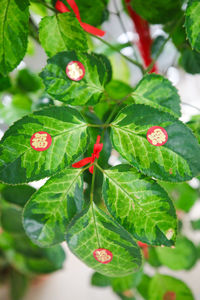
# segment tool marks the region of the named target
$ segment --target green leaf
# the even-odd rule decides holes
[[[14,69],[20,62],[24,56],[26,51],[28,38],[28,30],[29,12],[28,7],[29,3],[28,0],[1,0],[0,21],[0,34],[1,38],[0,43],[0,72],[3,76],[8,73]]]
[[[66,50],[76,50],[87,51],[88,47],[87,44],[87,38],[85,33],[75,16],[74,16],[69,13],[60,13],[54,16],[48,16],[42,19],[39,26],[39,35],[40,41],[48,56],[52,56],[59,52]]]
[[[148,290],[151,280],[151,276],[150,278],[147,274],[143,274],[141,281],[137,287],[137,289],[142,296],[145,300],[149,300],[148,295]]]
[[[170,197],[173,201],[176,208],[176,209],[181,210],[187,212],[189,212],[191,208],[194,204],[198,198],[198,194],[197,190],[193,189],[189,184],[185,183],[181,183],[175,184],[177,183],[172,183],[160,182],[160,185],[166,190]]]
[[[181,115],[180,108],[180,98],[177,90],[170,81],[162,76],[155,74],[149,74],[144,77],[138,84],[132,94],[133,99],[135,103],[140,104],[145,104],[162,110],[173,114],[178,117]]]
[[[68,166],[86,150],[87,144],[87,125],[78,111],[69,107],[49,107],[31,114],[16,122],[5,134],[0,144],[0,180],[7,183],[23,183],[44,178],[53,174]],[[44,131],[51,135],[52,141],[51,145],[46,151],[35,151],[30,145],[31,136],[38,131]]]
[[[4,77],[0,75],[0,92],[5,90],[9,88],[10,88],[11,84],[10,79],[9,77]]]
[[[48,14],[47,9],[42,3],[32,3],[35,1],[31,1],[30,10],[36,14],[42,17],[44,17]],[[36,0],[35,2],[37,2]]]
[[[66,169],[62,172],[50,178],[45,185],[36,192],[25,206],[23,216],[23,222],[26,233],[32,241],[40,246],[50,246],[63,241],[65,237],[66,227],[75,214],[81,210],[83,205],[83,183],[81,173],[82,175],[83,170],[70,168],[71,169]]]
[[[92,105],[98,102],[102,95],[104,91],[104,86],[108,79],[105,66],[100,58],[95,54],[89,54],[81,52],[70,51],[59,53],[48,60],[48,63],[40,75],[42,77],[47,93],[57,100],[73,105]],[[77,82],[72,80],[67,77],[66,72],[66,67],[70,61],[80,61],[84,65],[85,69],[85,76],[81,80]]]
[[[184,269],[188,270],[192,268],[195,264],[198,258],[197,252],[196,248],[192,242],[185,237],[178,237],[176,243],[175,248],[169,248],[163,247],[165,248],[157,247],[156,249],[160,262],[164,265],[173,270],[180,270]]]
[[[21,217],[22,215],[22,209],[13,205],[7,204],[7,206],[4,202],[3,206],[1,203],[1,225],[3,229],[4,230],[10,233],[15,234],[20,234],[24,233],[24,229],[23,229]]]
[[[189,128],[169,114],[158,110],[149,106],[141,105],[130,105],[120,111],[118,115],[111,125],[111,139],[114,147],[122,156],[139,170],[145,174],[162,180],[171,181],[185,181],[190,179],[200,173],[200,146]],[[162,146],[155,146],[149,143],[146,137],[147,131],[153,126],[161,126],[167,131],[168,137],[168,141]]]
[[[94,54],[97,58],[98,59],[101,61],[105,68],[106,72],[107,79],[106,84],[111,81],[112,77],[112,68],[111,63],[107,57],[108,56],[106,56],[102,54],[93,53],[93,56]]]
[[[122,293],[126,291],[136,287],[140,282],[144,271],[140,270],[139,271],[129,275],[122,277],[114,277],[112,278],[101,274],[97,272],[95,272],[92,276],[91,280],[91,284],[95,286],[102,287],[112,286],[112,288],[115,293]]]
[[[23,69],[19,71],[17,75],[17,82],[18,86],[24,91],[27,92],[34,92],[38,90],[42,87],[41,83],[41,79],[35,74],[30,70],[28,69]]]
[[[93,273],[91,280],[91,285],[99,287],[106,287],[111,285],[111,278],[101,274],[97,272]]]
[[[24,93],[18,93],[14,95],[13,94],[12,99],[10,96],[6,96],[8,97],[8,102],[4,104],[0,102],[0,117],[6,124],[10,125],[14,122],[31,112],[31,108],[32,102],[28,95]],[[10,101],[11,99],[11,103]]]
[[[186,11],[185,25],[186,29],[187,36],[192,47],[194,49],[200,52],[200,21],[199,17],[200,13],[200,4],[199,0],[189,0],[188,5]]]
[[[27,268],[32,272],[36,274],[52,273],[60,269],[62,269],[65,259],[65,253],[61,246],[60,245],[56,245],[56,246],[49,248],[45,248],[43,252],[41,253],[41,257],[37,258],[38,257],[29,258],[26,260]]]
[[[118,297],[120,297],[121,300],[136,300],[136,299],[133,294],[132,290],[127,290],[129,291],[125,291],[124,293],[117,293]]]
[[[164,295],[168,292],[174,292],[176,295],[176,300],[194,300],[192,293],[185,283],[180,280],[170,276],[158,274],[156,274],[152,279],[150,283],[149,292],[149,296],[148,300],[163,300]]]
[[[128,165],[120,165],[107,170],[102,170],[104,175],[103,196],[107,207],[109,211],[118,222],[138,240],[149,244],[158,245],[165,245],[169,246],[174,244],[176,235],[176,217],[173,205],[166,192],[153,180],[146,177],[140,173],[138,173],[136,169]]]
[[[181,53],[181,56],[179,60],[180,65],[181,65],[186,72],[192,74],[199,74],[200,72],[200,53],[196,51],[189,48],[185,48]]]
[[[66,237],[69,248],[76,256],[90,267],[105,275],[113,277],[125,276],[137,270],[141,265],[141,256],[140,251],[137,245],[130,235],[120,226],[106,214],[93,204],[91,206],[83,211],[75,217],[67,229],[67,235]],[[112,252],[113,256],[112,260],[106,264],[102,264],[95,259],[93,255],[93,251],[100,248],[107,249]]]
[[[195,230],[200,230],[200,219],[195,220],[191,221],[192,228]]]
[[[159,259],[157,254],[156,249],[155,247],[148,247],[148,256],[149,256],[147,260],[148,263],[153,267],[157,268],[161,266],[162,265]]]
[[[102,24],[106,16],[105,9],[106,11],[106,7],[108,0],[76,0],[76,3],[79,9],[80,14],[81,18],[82,21],[91,25],[97,26]],[[68,3],[64,0],[63,2],[66,4]]]
[[[26,275],[20,273],[13,269],[12,268],[10,279],[11,290],[10,291],[11,295],[11,299],[14,300],[20,300],[23,298],[26,291],[28,287],[28,279]]]
[[[198,140],[199,144],[200,142],[200,115],[196,115],[192,117],[192,118],[187,124],[192,130]]]
[[[197,249],[199,260],[200,258],[200,244],[198,244]]]
[[[0,247],[4,252],[6,259],[13,268],[17,270],[23,274],[32,275],[37,274],[50,273],[62,268],[65,258],[65,253],[61,246],[57,245],[53,247],[42,249],[35,245],[29,240],[25,234],[16,236],[10,234],[4,231],[0,236]]]
[[[153,24],[164,24],[174,18],[181,8],[182,1],[180,0],[167,0],[163,1],[155,0],[149,0],[144,3],[142,0],[131,0],[130,2],[133,9],[143,18],[149,22]]]
[[[16,185],[18,186],[5,185],[0,192],[5,201],[11,203],[15,204],[21,207],[23,207],[32,195],[36,190],[36,189],[28,185]]]
[[[163,44],[166,40],[166,37],[162,35],[160,35],[156,37],[155,40],[154,39],[151,47],[151,57],[154,59],[156,59],[156,57],[158,54],[160,50],[163,45]]]
[[[127,276],[114,278],[112,280],[112,288],[114,292],[118,293],[122,293],[136,287],[140,283],[143,273],[140,269],[139,271],[134,273]]]
[[[171,35],[171,39],[175,47],[180,51],[184,48],[189,46],[188,42],[185,40],[187,39],[185,30],[184,25],[185,17],[184,19],[184,14],[185,12],[181,10],[177,16],[172,20],[166,24],[164,28],[165,32],[166,32]],[[179,20],[178,22],[176,21]]]
[[[106,91],[109,97],[113,99],[118,100],[122,99],[131,93],[133,89],[127,84],[119,80],[112,80],[106,87]]]

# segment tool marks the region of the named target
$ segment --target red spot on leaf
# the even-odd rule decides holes
[[[164,300],[176,300],[176,293],[172,291],[168,291],[164,294],[163,299]]]

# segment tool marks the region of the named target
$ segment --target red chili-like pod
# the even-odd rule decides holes
[[[154,126],[150,128],[149,128],[147,132],[147,139],[149,142],[150,143],[155,146],[160,146],[164,145],[167,141],[168,140],[168,136],[167,131],[162,127],[158,126]]]
[[[44,151],[48,149],[51,146],[52,140],[51,136],[46,132],[42,131],[40,131],[33,134],[30,140],[30,144],[33,149],[37,151]]]
[[[100,248],[95,250],[94,249],[93,255],[95,259],[99,262],[103,264],[107,264],[107,263],[111,262],[111,261],[113,257],[112,251],[111,253],[108,249]]]

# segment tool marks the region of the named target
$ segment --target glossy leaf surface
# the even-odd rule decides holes
[[[192,268],[195,264],[198,258],[198,256],[196,248],[192,242],[185,237],[178,237],[176,243],[175,248],[163,248],[157,247],[156,249],[160,262],[164,265],[173,270],[180,270],[184,269],[188,270]]]
[[[186,15],[185,24],[187,36],[192,47],[194,49],[200,52],[200,21],[199,17],[200,13],[200,2],[197,0],[189,0],[188,5],[186,11]]]
[[[23,217],[23,223],[27,234],[33,242],[41,246],[50,246],[63,241],[66,233],[66,228],[69,222],[77,212],[81,210],[83,205],[83,191],[82,170],[80,169],[69,168],[58,174],[57,174],[47,181],[45,185],[40,188],[32,197],[25,207]]]
[[[171,82],[162,76],[154,74],[150,74],[145,76],[138,84],[132,94],[133,99],[135,103],[140,104],[150,105],[151,106],[173,114],[178,117],[181,115],[180,110],[180,98],[176,89]]]
[[[67,50],[77,50],[86,51],[88,47],[87,44],[87,38],[85,33],[77,19],[69,13],[60,13],[54,16],[48,16],[42,19],[40,23],[39,30],[39,36],[41,43],[47,54],[47,55],[51,57],[59,52]]]
[[[106,67],[99,56],[95,54],[89,54],[82,52],[69,51],[59,53],[48,60],[48,63],[40,75],[42,77],[47,93],[55,99],[69,104],[76,105],[92,105],[98,102],[102,95],[104,91],[104,86],[107,80]],[[67,77],[66,72],[66,66],[72,61],[78,61],[82,63],[85,69],[85,74],[83,78],[79,81],[74,81]]]
[[[138,173],[136,169],[128,165],[120,165],[103,171],[104,176],[103,195],[107,207],[109,211],[117,221],[137,239],[149,244],[157,245],[161,245],[163,244],[169,246],[175,243],[176,231],[176,217],[173,205],[166,192],[153,180],[146,177],[140,173]]]
[[[86,150],[88,137],[87,136],[87,125],[79,112],[74,109],[67,107],[49,107],[31,114],[16,122],[5,134],[0,143],[0,180],[7,183],[22,183],[40,179],[52,175],[71,164],[80,154]],[[46,151],[37,151],[32,148],[30,144],[31,135],[40,131],[44,131],[51,135],[52,141],[51,145]]]
[[[1,0],[0,21],[0,37],[1,35],[0,44],[0,73],[4,76],[15,68],[20,62],[24,56],[26,51],[28,38],[28,30],[29,12],[28,7],[29,3],[28,0]]]
[[[141,263],[141,256],[140,251],[134,240],[132,238],[128,233],[106,214],[94,205],[91,206],[76,216],[68,227],[67,232],[67,237],[66,237],[68,245],[72,252],[80,259],[90,267],[103,274],[111,277],[124,276],[134,272],[134,271],[140,267]],[[93,255],[93,251],[100,248],[108,249],[113,255],[112,260],[106,264],[102,264],[95,259]]]
[[[170,292],[174,292],[176,295],[176,300],[194,300],[194,298],[190,290],[185,283],[180,280],[170,276],[165,275],[157,274],[152,279],[150,283],[149,292],[149,300],[163,300],[166,293],[170,291]]]
[[[200,173],[200,147],[196,139],[189,128],[171,115],[148,106],[135,104],[137,105],[131,105],[121,110],[116,118],[111,125],[111,137],[114,148],[128,161],[139,170],[145,174],[160,179],[167,181],[185,181],[190,179]],[[162,146],[155,146],[148,142],[146,135],[149,128],[154,126],[158,126],[162,127],[167,131],[168,139],[166,143]]]

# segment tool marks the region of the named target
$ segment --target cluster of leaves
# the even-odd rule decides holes
[[[34,257],[35,253],[45,262],[43,267],[52,270],[61,267],[63,255],[59,254],[60,248],[56,244],[66,241],[72,252],[90,267],[98,272],[93,279],[94,284],[112,285],[113,289],[124,299],[134,297],[122,293],[136,286],[144,299],[162,299],[169,289],[176,293],[181,300],[194,299],[186,286],[176,279],[161,275],[155,275],[151,280],[139,270],[142,264],[142,256],[137,240],[150,245],[150,250],[160,263],[176,269],[190,269],[195,263],[197,259],[195,246],[183,236],[177,239],[177,249],[154,247],[163,245],[169,247],[175,245],[177,230],[177,219],[174,205],[167,192],[174,191],[173,183],[187,181],[200,174],[199,118],[192,120],[187,126],[180,121],[180,99],[177,91],[167,79],[162,76],[154,74],[144,76],[134,88],[118,80],[113,76],[112,65],[107,56],[92,52],[91,37],[83,29],[73,13],[56,13],[50,16],[45,14],[39,25],[39,38],[34,30],[35,26],[29,14],[29,0],[4,0],[4,6],[0,13],[1,30],[3,39],[0,43],[0,85],[13,95],[12,106],[16,107],[15,93],[29,98],[28,110],[15,118],[20,117],[33,109],[33,112],[17,121],[7,130],[0,143],[0,179],[3,183],[15,185],[19,188],[25,188],[22,184],[48,177],[47,182],[22,203],[15,200],[9,201],[3,195],[2,206],[2,226],[6,232],[1,235],[4,254],[19,272],[29,271],[40,272],[44,263],[38,262],[39,271],[31,269],[37,267],[37,261]],[[182,48],[190,47],[186,39],[186,33],[194,50],[189,50],[198,54],[200,26],[196,23],[199,6],[199,1],[190,0],[185,13],[181,9],[182,2],[169,0],[167,6],[155,0],[149,1],[149,5],[144,5],[143,1],[137,0],[131,3],[136,12],[151,23],[164,23],[166,32],[170,32],[173,41],[181,40],[181,44],[175,44],[182,54],[182,64],[185,68]],[[9,78],[5,76],[17,66],[26,53],[28,37],[28,27],[31,35],[39,41],[49,58],[46,65],[40,74],[47,95],[48,103],[38,111],[34,109],[38,106],[30,105],[33,92],[43,100],[44,96],[41,80],[27,70],[20,71],[15,80],[15,88],[10,87]],[[82,20],[98,27],[107,16],[107,1],[89,1],[77,0]],[[72,164],[81,158],[90,156],[98,133],[104,144],[99,160],[94,162],[94,172],[92,176],[88,171],[89,165],[81,169],[71,168]],[[182,183],[181,194],[175,202],[176,208],[188,211],[196,199],[196,191],[190,191],[188,184]],[[149,143],[146,136],[148,129],[154,126],[162,126],[167,132],[169,138],[163,146],[157,147]],[[31,147],[30,140],[35,132],[46,131],[52,137],[52,144],[47,150],[39,152]],[[74,81],[66,76],[66,66],[72,61],[79,61],[84,65],[85,75],[81,81]],[[102,264],[94,259],[93,252],[99,248],[107,249],[113,253],[113,260],[107,264]],[[120,156],[121,165],[110,168],[108,162],[112,149],[116,150]],[[31,5],[32,9],[41,9],[40,2],[54,10],[55,1],[41,1],[33,0]],[[23,259],[18,244],[29,246],[33,257]],[[183,247],[187,254],[191,255],[191,261],[182,260],[180,266],[177,260]],[[183,41],[180,37],[183,19],[187,30]],[[55,254],[58,258],[57,265],[49,266]],[[187,191],[192,197],[189,204],[184,197]],[[11,215],[18,223],[14,226],[8,221]],[[19,221],[23,208],[23,228]],[[3,190],[16,188],[4,186]],[[180,21],[173,24],[178,15]],[[24,230],[28,236],[32,242],[25,237]],[[157,298],[151,291],[157,291]],[[67,1],[63,0],[64,5],[68,6]],[[149,289],[149,294],[142,294]],[[41,249],[37,247],[50,247]],[[15,240],[16,230],[18,235]]]
[[[160,182],[161,185],[167,190],[173,201],[179,216],[178,235],[175,248],[148,246],[146,244],[147,249],[144,253],[144,261],[145,263],[139,271],[124,277],[108,277],[97,272],[93,273],[91,280],[91,284],[99,288],[107,287],[111,287],[114,293],[115,293],[123,300],[136,300],[139,294],[145,300],[154,299],[158,300],[169,299],[179,299],[190,300],[194,299],[190,290],[185,283],[174,277],[156,273],[153,277],[148,275],[145,271],[148,268],[143,268],[147,264],[158,272],[160,267],[164,266],[174,271],[178,271],[183,270],[188,271],[192,269],[200,259],[200,247],[196,245],[184,235],[184,231],[182,227],[182,221],[184,218],[184,213],[188,213],[199,197],[199,188],[196,189],[191,187],[188,183],[173,183]],[[196,230],[200,230],[199,220],[191,221],[192,227]],[[173,290],[176,297],[169,297]]]
[[[139,0],[132,0],[131,4],[133,8],[137,13],[151,24],[163,24],[163,30],[170,36],[172,41],[174,45],[180,53],[179,62],[180,66],[182,66],[185,71],[189,73],[194,74],[200,73],[200,46],[199,29],[200,25],[198,19],[199,14],[200,10],[200,4],[198,0],[189,0],[187,4],[182,0],[168,0],[164,2],[162,1],[153,0],[149,1],[144,5],[143,1]],[[164,36],[158,36],[154,42],[154,48],[155,52],[159,52],[162,47],[168,39]]]
[[[0,207],[1,211],[0,222],[2,231],[0,235],[0,270],[1,268],[0,277],[1,282],[3,282],[8,278],[10,278],[11,294],[11,298],[15,300],[21,299],[27,287],[29,281],[34,279],[34,277],[43,274],[48,274],[62,268],[65,259],[65,255],[64,251],[60,245],[58,245],[48,248],[41,248],[32,243],[24,231],[22,224],[22,211],[25,204],[34,193],[35,189],[28,185],[12,186],[1,184],[0,187]],[[55,261],[55,255],[57,259]]]

